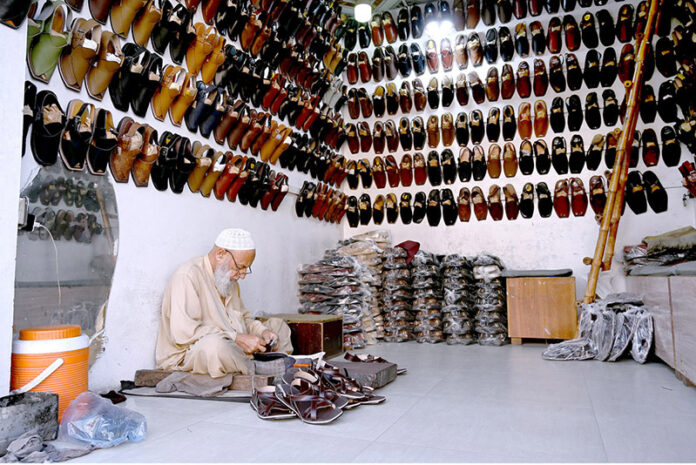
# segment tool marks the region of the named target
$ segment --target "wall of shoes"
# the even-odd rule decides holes
[[[598,229],[594,216],[602,213],[625,110],[625,81],[631,81],[635,64],[635,33],[644,30],[648,2],[579,1],[476,1],[431,2],[376,15],[370,23],[349,25],[345,44],[348,51],[345,79],[350,85],[346,109],[348,209],[345,235],[380,226],[389,229],[396,239],[418,239],[437,253],[476,253],[483,249],[501,256],[513,267],[567,267],[570,261],[579,276],[587,273],[581,259],[593,251]],[[627,186],[627,205],[620,229],[619,244],[695,222],[693,205],[683,205],[677,166],[696,150],[677,126],[692,112],[683,82],[674,84],[689,36],[681,28],[681,46],[675,46],[672,32],[683,26],[675,18],[655,35],[646,62],[646,78]]]
[[[216,234],[223,228],[242,227],[250,230],[263,251],[254,262],[254,274],[267,279],[249,279],[244,282],[246,306],[257,312],[280,313],[296,307],[297,283],[282,278],[295,273],[295,264],[305,262],[333,244],[342,233],[338,226],[345,198],[339,188],[344,157],[339,152],[342,124],[337,109],[341,81],[332,76],[341,68],[344,56],[329,32],[337,27],[340,12],[328,1],[302,2],[91,0],[63,2],[35,1],[17,32],[14,45],[27,50],[25,101],[25,148],[22,163],[22,185],[26,185],[41,166],[53,165],[114,180],[119,215],[118,265],[114,275],[108,311],[108,326],[121,347],[139,346],[138,355],[109,351],[93,368],[92,381],[107,383],[114,373],[132,371],[134,366],[151,366],[162,291],[176,266],[208,251]],[[305,183],[321,187],[325,201],[296,215],[294,199]],[[138,328],[129,334],[115,333],[132,326],[133,308],[141,312]],[[83,245],[73,239],[56,242],[58,247]],[[268,281],[274,283],[274,292],[268,293]],[[70,260],[67,250],[60,260]]]

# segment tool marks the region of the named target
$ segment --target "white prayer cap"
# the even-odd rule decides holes
[[[232,228],[223,230],[214,242],[216,246],[227,250],[238,251],[251,250],[255,250],[255,245],[251,237],[251,235],[248,231],[241,229]]]

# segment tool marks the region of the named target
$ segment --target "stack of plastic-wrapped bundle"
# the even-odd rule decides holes
[[[442,282],[439,264],[437,257],[430,253],[420,250],[415,255],[411,263],[411,268],[413,295],[413,309],[416,313],[416,321],[414,329],[416,340],[420,343],[436,343],[444,341],[441,312],[442,302]]]
[[[389,342],[404,342],[414,338],[412,333],[414,317],[412,310],[412,299],[411,274],[407,260],[408,254],[402,247],[386,248],[384,255],[382,280],[383,292],[383,316],[385,323],[385,332],[384,341]]]
[[[379,300],[381,293],[381,277],[382,251],[373,240],[360,240],[348,239],[339,243],[337,254],[351,256],[357,260],[362,266],[362,271],[360,275],[361,280],[365,287],[365,293],[364,298],[367,310],[363,315],[362,324],[365,334],[367,344],[376,344],[379,335],[379,330],[374,315],[377,314],[381,321],[381,304]],[[383,337],[383,323],[381,336]]]
[[[298,268],[299,280],[299,289],[300,313],[314,313],[339,315],[343,317],[344,335],[344,346],[348,349],[356,349],[364,347],[366,342],[366,337],[362,322],[363,316],[368,311],[365,298],[370,293],[363,282],[365,269],[352,257],[338,254],[334,251],[327,251],[325,257],[315,264],[302,265]]]
[[[441,271],[443,279],[444,299],[444,305],[442,309],[443,329],[448,344],[470,344],[476,341],[473,318],[475,313],[474,308],[474,295],[476,291],[471,262],[461,255],[453,254],[444,257],[441,263]]]
[[[499,258],[486,254],[480,254],[473,261],[473,270],[476,281],[476,291],[474,308],[476,309],[475,322],[475,330],[478,335],[478,343],[482,345],[504,345],[507,341],[507,314],[505,284],[500,274],[504,267]]]

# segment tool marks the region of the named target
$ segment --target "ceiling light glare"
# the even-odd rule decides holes
[[[372,16],[372,8],[370,4],[365,3],[361,3],[354,6],[354,14],[355,20],[362,23],[369,22]]]

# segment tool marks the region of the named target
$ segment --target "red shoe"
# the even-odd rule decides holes
[[[228,162],[223,172],[217,180],[215,184],[214,191],[215,197],[219,200],[223,200],[226,193],[235,179],[237,178],[242,168],[246,162],[246,157],[238,155]]]
[[[256,169],[256,160],[247,157],[246,163],[244,169],[240,173],[231,185],[227,193],[227,197],[230,202],[235,202],[239,191],[243,186],[248,179],[251,171]]]
[[[274,197],[271,203],[271,207],[272,211],[277,211],[284,198],[285,198],[289,190],[288,178],[285,174],[281,174],[278,176],[283,178],[276,182],[280,185],[280,189]]]
[[[556,182],[554,193],[553,206],[556,213],[559,218],[565,218],[569,217],[570,213],[569,184],[567,179],[562,179]]]
[[[572,211],[574,216],[584,216],[588,206],[588,200],[587,196],[582,180],[579,178],[571,178],[570,188],[571,190],[571,205]]]

